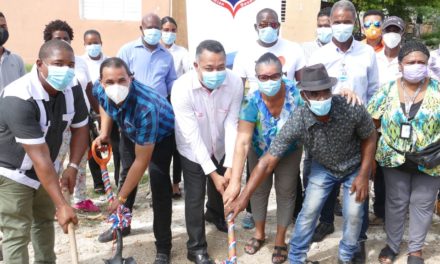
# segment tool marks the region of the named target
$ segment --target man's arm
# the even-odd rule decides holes
[[[167,93],[168,97],[171,93],[171,90],[175,80],[177,79],[177,77],[174,65],[174,61],[172,57],[173,56],[169,56],[171,57],[169,65],[169,70],[165,80],[167,91]]]
[[[32,145],[22,144],[25,151],[32,161],[34,169],[37,175],[40,182],[51,198],[55,205],[57,209],[57,218],[60,225],[65,233],[67,233],[67,225],[71,222],[77,225],[78,220],[73,210],[64,199],[59,184],[58,175],[55,170],[54,166],[50,158],[49,150],[47,144],[38,144]]]
[[[90,103],[91,108],[92,108],[95,113],[99,113],[99,104],[98,100],[94,97],[93,92],[92,93],[94,85],[90,82],[87,85],[86,90],[86,94],[88,99]]]
[[[373,53],[371,57],[371,65],[368,67],[367,72],[368,83],[367,92],[367,97],[368,103],[370,100],[379,88],[379,75],[376,57],[376,56],[373,50]]]

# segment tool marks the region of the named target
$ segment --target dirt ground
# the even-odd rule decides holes
[[[124,257],[133,256],[138,264],[154,263],[155,249],[152,222],[153,216],[149,198],[147,198],[148,186],[144,180],[138,192],[134,212],[131,235],[124,239],[124,248],[123,253]],[[81,264],[94,264],[103,263],[103,259],[107,259],[113,256],[115,247],[111,243],[103,244],[97,241],[98,235],[109,228],[110,224],[100,219],[90,220],[97,214],[90,214],[80,213],[80,223],[76,231],[79,259]],[[252,236],[253,231],[241,229],[241,220],[243,213],[238,217],[236,228],[238,263],[271,263],[271,257],[276,228],[276,208],[274,191],[272,191],[268,211],[267,236],[266,243],[259,252],[252,256],[246,254],[243,250],[245,241]],[[191,264],[186,258],[186,244],[187,238],[184,217],[184,201],[180,200],[173,200],[173,214],[172,229],[173,235],[172,264]],[[337,262],[338,244],[342,234],[341,230],[342,222],[342,217],[336,217],[336,231],[322,242],[312,244],[308,257],[311,260],[329,264]],[[206,229],[208,244],[208,251],[212,258],[219,262],[225,260],[227,256],[227,234],[217,231],[216,226],[206,223]],[[425,264],[440,264],[440,248],[437,243],[440,239],[440,218],[435,215],[431,229],[427,237],[424,252]],[[383,227],[370,227],[368,234],[369,238],[367,244],[368,263],[378,263],[377,258],[379,252],[384,245],[385,235]],[[68,236],[63,234],[56,223],[56,245],[55,250],[58,259],[57,263],[70,263],[69,243]],[[403,243],[399,257],[395,263],[400,264],[406,263],[406,243]],[[92,194],[91,189],[90,192],[93,201],[104,209],[106,205],[102,198]],[[90,190],[93,185],[90,176],[86,185]],[[29,246],[31,260],[33,255],[32,246]],[[290,239],[291,225],[286,240]],[[404,241],[408,240],[405,232]]]

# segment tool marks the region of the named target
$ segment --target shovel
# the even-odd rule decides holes
[[[69,238],[70,250],[72,264],[78,264],[77,244],[76,243],[75,232],[73,223],[69,223],[68,226],[68,234]],[[69,205],[70,205],[70,194],[68,190],[66,189],[64,189],[62,190],[64,198]]]
[[[114,201],[114,197],[111,185],[107,168],[107,164],[111,157],[111,147],[112,146],[108,145],[108,151],[107,149],[108,154],[106,158],[102,158],[97,155],[96,145],[93,141],[92,148],[92,155],[95,160],[100,167],[105,190],[105,194],[107,198],[107,200],[110,204]],[[110,259],[104,259],[104,264],[137,264],[133,257],[131,257],[124,259],[122,256],[123,242],[122,235],[122,231],[120,227],[118,227],[113,230],[116,232],[116,245],[117,243],[115,255]],[[117,209],[119,214],[121,211],[130,211],[126,208],[122,210],[121,207]]]

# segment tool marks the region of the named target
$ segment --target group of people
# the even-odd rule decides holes
[[[405,24],[401,18],[373,10],[364,13],[362,26],[366,41],[354,40],[353,33],[357,13],[351,1],[341,0],[317,14],[317,40],[300,45],[279,37],[280,21],[275,10],[264,8],[257,13],[254,27],[257,39],[248,41],[237,53],[232,70],[226,67],[226,53],[222,44],[215,40],[204,40],[197,47],[194,58],[190,58],[186,49],[175,44],[178,23],[172,18],[149,13],[142,18],[138,39],[123,45],[114,58],[103,55],[101,33],[92,29],[84,33],[85,55],[76,57],[70,43],[73,39],[73,30],[65,21],[53,20],[44,29],[44,41],[32,70],[25,74],[22,58],[3,47],[8,37],[7,18],[0,12],[1,95],[0,99],[0,228],[3,233],[3,255],[6,263],[29,263],[28,244],[32,241],[36,263],[55,263],[53,216],[67,233],[67,224],[78,222],[74,209],[93,211],[99,210],[86,195],[86,166],[88,161],[96,192],[104,192],[98,165],[86,153],[93,141],[99,149],[112,145],[118,194],[109,208],[110,214],[123,204],[132,211],[139,182],[148,168],[151,187],[154,231],[156,249],[155,264],[171,263],[172,233],[172,198],[180,196],[179,184],[183,175],[188,260],[197,264],[211,264],[205,232],[205,221],[213,223],[219,231],[227,232],[226,215],[233,219],[244,209],[243,228],[256,230],[243,247],[247,254],[255,254],[266,242],[265,226],[270,191],[274,185],[276,196],[276,232],[271,263],[314,263],[306,258],[311,243],[321,241],[334,231],[334,215],[343,215],[343,234],[339,246],[338,263],[367,263],[365,244],[369,225],[383,224],[387,238],[378,257],[379,263],[392,263],[399,254],[407,216],[409,215],[408,264],[424,263],[422,250],[431,222],[440,186],[440,85],[440,50],[430,52],[423,43],[404,40]],[[374,217],[369,217],[369,180],[374,182]],[[115,234],[111,227],[97,238],[101,242],[110,242]],[[63,192],[75,193],[73,208],[63,197]],[[290,243],[286,245],[286,231],[293,221],[294,227]],[[130,226],[121,230],[124,236],[131,234]],[[247,174],[244,188],[241,180],[246,167]],[[62,168],[68,155],[68,166]]]

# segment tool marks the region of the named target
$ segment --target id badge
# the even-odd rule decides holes
[[[411,125],[407,123],[402,123],[404,124],[401,124],[400,134],[400,138],[405,139],[410,139],[412,131],[412,127]]]

